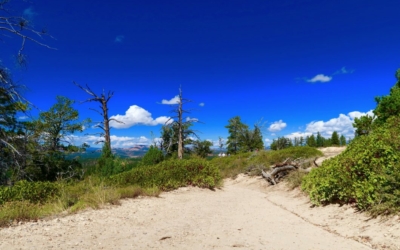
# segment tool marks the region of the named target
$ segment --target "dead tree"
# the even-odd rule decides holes
[[[165,123],[169,123],[171,127],[172,126],[177,126],[178,138],[178,158],[181,159],[183,158],[184,150],[184,141],[185,135],[192,134],[196,136],[197,137],[196,133],[192,130],[188,130],[188,125],[198,121],[197,119],[190,119],[190,118],[185,121],[184,120],[184,114],[189,112],[190,114],[191,110],[184,110],[182,105],[192,102],[191,100],[184,98],[183,97],[181,88],[179,88],[179,91],[178,100],[176,104],[172,104],[176,107],[170,112],[177,114],[171,118]],[[174,117],[177,120],[171,123],[170,122]]]
[[[270,184],[275,185],[284,177],[291,171],[295,171],[310,172],[313,167],[317,167],[319,166],[315,163],[316,158],[310,159],[306,159],[304,160],[300,158],[293,160],[291,158],[287,158],[286,160],[280,163],[270,166],[270,170],[266,172],[262,169],[261,168],[261,173],[262,177],[266,179]],[[303,167],[308,167],[306,168]]]
[[[103,93],[100,96],[96,95],[90,88],[86,83],[86,87],[82,87],[82,86],[75,82],[73,82],[73,83],[88,94],[92,96],[92,98],[90,98],[82,102],[82,103],[89,102],[99,102],[101,111],[94,109],[90,109],[98,113],[102,116],[103,120],[103,121],[96,125],[94,126],[99,128],[104,132],[100,134],[105,138],[102,140],[100,140],[95,143],[104,143],[106,147],[107,147],[111,150],[110,127],[110,121],[114,121],[119,123],[123,123],[113,118],[109,118],[108,113],[108,101],[113,97],[114,93],[115,92],[109,91],[106,95],[103,89]]]

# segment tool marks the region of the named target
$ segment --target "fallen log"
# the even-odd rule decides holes
[[[266,179],[270,184],[275,185],[284,177],[291,171],[295,171],[310,172],[312,168],[317,167],[319,166],[315,162],[317,158],[306,159],[302,159],[300,158],[292,160],[288,157],[287,159],[280,163],[276,163],[275,165],[270,166],[270,170],[266,172],[262,169],[261,173],[262,177]]]
[[[281,172],[286,171],[292,170],[296,170],[299,169],[295,166],[289,165],[285,165],[287,166],[283,166],[275,168],[270,172],[264,172],[264,170],[262,170],[262,176],[268,180],[271,184],[276,185],[283,176],[287,174],[287,173],[282,174],[284,175],[280,175]]]

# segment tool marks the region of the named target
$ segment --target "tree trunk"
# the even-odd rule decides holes
[[[104,130],[105,136],[104,134],[105,140],[105,144],[110,150],[111,152],[111,147],[110,130],[109,123],[110,121],[108,115],[108,111],[107,102],[103,95],[102,100],[102,104],[103,114],[104,126]]]
[[[179,100],[178,118],[178,139],[178,158],[181,159],[183,158],[183,146],[184,148],[183,141],[183,130],[182,125],[183,127],[182,120],[182,113],[183,115],[182,106],[182,93],[180,89]]]

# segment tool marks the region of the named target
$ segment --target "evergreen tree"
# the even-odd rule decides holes
[[[161,131],[161,136],[162,142],[160,147],[168,157],[178,153],[179,144],[179,127],[178,123],[170,123],[172,124],[162,126]],[[191,140],[190,136],[194,136],[197,137],[196,133],[191,129],[192,123],[187,122],[181,125],[183,126],[181,127],[182,131],[183,149],[186,153],[189,153],[190,149],[184,146],[187,145],[192,144],[193,141]]]
[[[292,141],[288,138],[282,137],[278,137],[276,140],[274,139],[270,146],[271,149],[274,150],[280,150],[286,148],[291,147],[293,146]]]
[[[301,135],[300,140],[300,146],[304,146],[305,141],[303,137]]]
[[[194,153],[199,156],[203,158],[207,157],[208,155],[212,153],[211,149],[210,147],[212,146],[212,142],[206,140],[202,141],[201,140],[197,140],[193,142],[193,153]]]
[[[389,117],[394,116],[398,116],[400,113],[400,69],[398,69],[395,74],[396,79],[397,81],[395,85],[391,88],[390,93],[390,94],[385,96],[377,97],[375,99],[377,103],[377,106],[373,112],[377,116],[376,121],[379,124],[384,124]]]
[[[229,137],[228,135],[227,146],[227,153],[230,154],[234,154],[240,151],[240,137],[244,131],[248,130],[248,126],[245,124],[241,122],[241,117],[237,116],[232,118],[228,121],[230,123],[224,127],[228,129]]]
[[[317,147],[317,143],[316,142],[315,137],[316,136],[312,135],[310,136],[309,136],[307,141],[306,142],[307,145],[311,147]]]
[[[340,144],[341,146],[345,146],[346,144],[346,139],[344,135],[341,135],[339,141],[340,139]]]
[[[247,129],[243,130],[239,137],[239,143],[240,151],[245,152],[251,152],[257,150],[262,150],[264,147],[261,130],[258,126],[254,126],[254,129],[252,130]]]
[[[321,135],[319,131],[317,134],[316,141],[316,146],[319,147],[323,147],[324,145],[324,139]]]
[[[335,131],[332,133],[331,140],[331,145],[334,146],[340,146],[340,142],[339,137],[337,131]]]
[[[79,115],[78,111],[72,107],[74,101],[62,96],[56,96],[57,103],[52,106],[48,111],[39,113],[39,117],[38,126],[39,126],[44,135],[44,141],[47,146],[48,150],[55,152],[56,151],[64,151],[68,148],[64,144],[70,144],[69,141],[65,140],[65,137],[76,132],[82,132],[84,122],[77,122]]]

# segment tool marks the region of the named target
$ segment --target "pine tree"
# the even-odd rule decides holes
[[[346,139],[344,135],[341,135],[339,141],[340,139],[340,145],[342,146],[346,146]]]
[[[321,135],[319,131],[317,134],[316,141],[316,146],[319,147],[323,147],[324,145],[324,139]]]
[[[307,145],[311,147],[317,147],[317,143],[316,142],[315,137],[316,136],[312,135],[310,136],[309,136],[307,141],[306,142]]]
[[[332,133],[331,140],[331,145],[334,146],[340,146],[340,142],[339,137],[337,131],[335,131]]]
[[[227,128],[229,134],[227,142],[227,153],[229,154],[233,153],[234,154],[240,151],[240,137],[243,132],[247,130],[248,130],[248,126],[245,124],[241,122],[241,118],[238,116],[231,118],[228,122],[230,123],[224,128]]]

